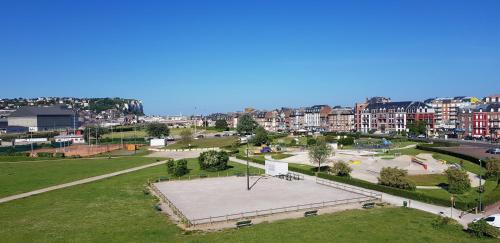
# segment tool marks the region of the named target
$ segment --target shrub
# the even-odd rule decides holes
[[[485,173],[486,178],[494,178],[498,180],[498,179],[500,176],[500,159],[496,158],[488,158],[486,161],[486,175]]]
[[[343,146],[349,145],[353,145],[354,143],[354,138],[352,137],[348,137],[344,138],[340,138],[338,141],[339,146],[340,145],[345,145]]]
[[[350,176],[351,171],[352,173],[352,168],[346,163],[343,161],[339,161],[335,163],[334,163],[333,167],[330,170],[332,173],[338,176]]]
[[[431,223],[434,228],[440,228],[444,226],[448,225],[452,223],[452,219],[450,217],[442,216],[437,216]]]
[[[499,237],[500,235],[500,234],[499,230],[494,227],[490,225],[483,219],[480,220],[475,222],[468,223],[468,232],[472,235],[480,238],[487,237]]]
[[[58,158],[64,158],[65,156],[65,154],[63,153],[56,153],[52,156]]]
[[[167,173],[169,174],[173,174],[175,171],[175,163],[173,159],[169,159],[166,164],[167,168]]]
[[[448,178],[448,191],[451,193],[458,194],[462,194],[470,190],[471,186],[469,178],[466,172],[462,170],[458,169],[450,168],[445,171],[445,173]]]
[[[227,168],[227,164],[229,159],[228,153],[224,151],[219,151],[211,150],[213,151],[209,151],[201,153],[198,159],[200,167],[200,169],[210,171],[217,171],[224,170]]]
[[[310,146],[315,145],[316,144],[316,140],[313,138],[308,138],[307,141],[307,145]]]
[[[37,155],[39,157],[45,157],[49,158],[53,157],[53,154],[49,152],[38,152]]]
[[[379,184],[397,188],[409,190],[413,190],[417,187],[416,186],[406,178],[407,174],[407,170],[396,168],[398,167],[385,167],[380,170]]]
[[[174,172],[174,175],[178,177],[182,176],[188,173],[189,172],[187,166],[187,160],[183,159],[177,161]]]

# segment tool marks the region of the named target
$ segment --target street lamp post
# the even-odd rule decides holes
[[[483,189],[481,184],[482,182],[482,172],[480,172],[479,177],[479,212],[482,212],[483,209],[482,204],[482,193]],[[482,169],[482,160],[480,159],[479,161],[480,169]]]
[[[247,176],[247,190],[250,190],[249,179],[249,156],[248,158],[249,154],[249,142],[247,138],[247,144],[246,157],[247,163],[246,168],[247,174],[246,172]]]

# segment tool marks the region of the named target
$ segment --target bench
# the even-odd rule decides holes
[[[304,213],[304,217],[315,216],[317,216],[318,210],[310,210],[312,211],[307,211]]]
[[[199,178],[205,178],[208,176],[205,174],[199,174]]]
[[[246,174],[239,172],[235,174],[237,177],[242,177]]]
[[[161,204],[157,203],[159,204],[157,204],[154,206],[155,210],[160,211],[162,211]]]
[[[374,208],[375,204],[374,202],[369,202],[371,203],[366,203],[361,206],[365,209],[369,209]]]
[[[236,224],[236,227],[239,228],[247,226],[251,226],[252,225],[252,221],[250,220],[246,220],[242,221],[238,221]]]

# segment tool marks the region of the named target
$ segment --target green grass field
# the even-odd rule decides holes
[[[238,138],[232,137],[215,137],[213,138],[209,138],[193,139],[190,144],[192,149],[193,148],[204,148],[231,146]],[[178,143],[167,145],[167,148],[172,149],[179,149],[188,148],[188,144],[184,144],[180,142],[176,142]]]
[[[423,175],[408,175],[407,178],[412,181],[418,186],[437,186],[441,184],[447,184],[448,182],[446,175],[442,174],[425,174]]]
[[[3,197],[30,191],[46,187],[73,181],[125,169],[143,165],[150,163],[155,162],[157,158],[135,157],[122,157],[109,159],[105,158],[83,159],[66,159],[43,161],[31,161],[10,163],[4,162],[0,162],[0,197]]]
[[[145,130],[139,130],[135,131],[129,131],[108,133],[103,135],[102,137],[105,138],[119,139],[123,137],[124,138],[132,138],[136,137],[139,138],[143,138],[147,136],[147,134]]]
[[[355,210],[307,218],[283,220],[271,223],[263,223],[239,230],[231,229],[210,233],[183,231],[169,221],[165,215],[154,210],[155,199],[151,196],[143,194],[142,189],[148,179],[165,175],[165,166],[154,167],[92,183],[80,185],[2,204],[0,204],[0,233],[3,242],[176,242],[329,242],[333,241],[344,242],[384,242],[388,241],[405,242],[472,242],[479,241],[461,230],[460,226],[452,225],[437,229],[432,227],[431,222],[437,216],[415,210],[400,208],[384,208],[369,210]],[[189,165],[192,175],[198,173],[195,160],[190,160]],[[232,164],[231,171],[244,170],[241,164]],[[487,242],[495,242],[492,240],[480,240]]]

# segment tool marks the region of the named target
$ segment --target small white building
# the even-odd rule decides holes
[[[161,139],[155,138],[150,140],[150,146],[153,147],[162,147],[166,146],[166,139],[162,138]]]

